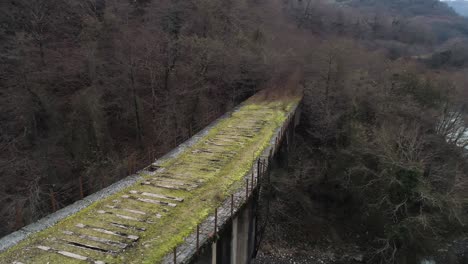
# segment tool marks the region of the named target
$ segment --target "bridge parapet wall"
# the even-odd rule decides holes
[[[256,253],[260,237],[257,236],[265,230],[258,230],[257,207],[262,190],[262,184],[268,184],[271,167],[280,152],[287,152],[293,139],[295,127],[300,123],[300,106],[298,105],[289,113],[282,127],[277,129],[268,146],[254,164],[251,169],[244,177],[244,184],[215,211],[216,215],[212,215],[199,225],[198,229],[187,238],[185,242],[174,250],[172,254],[166,255],[163,264],[185,263],[202,264],[244,264],[249,263]]]

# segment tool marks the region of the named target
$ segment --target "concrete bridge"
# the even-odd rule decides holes
[[[5,237],[0,240],[0,263],[97,263],[225,263],[240,264],[249,263],[255,255],[267,222],[265,214],[269,206],[259,200],[268,193],[269,172],[276,162],[285,153],[292,138],[295,125],[298,123],[300,98],[292,96],[265,100],[265,95],[258,95],[251,98],[172,151],[143,170],[48,216],[41,220]]]

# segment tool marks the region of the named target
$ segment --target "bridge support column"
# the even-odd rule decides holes
[[[256,239],[256,215],[257,201],[256,199],[252,199],[252,200],[247,208],[249,212],[249,240],[248,245],[249,245],[247,258],[247,263],[250,263],[254,256]]]
[[[250,208],[248,204],[240,213],[238,216],[237,227],[238,230],[237,235],[236,258],[234,264],[247,264],[250,258],[249,253],[249,236],[250,212]]]
[[[211,263],[213,264],[217,264],[217,243],[216,241],[212,243],[212,259]]]
[[[232,244],[231,257],[231,264],[237,264],[237,253],[238,231],[238,218],[237,216],[233,218],[232,223],[232,241],[231,246]]]

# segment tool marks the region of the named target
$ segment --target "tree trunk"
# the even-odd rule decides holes
[[[131,69],[130,75],[132,90],[132,92],[134,107],[136,122],[137,138],[139,147],[142,147],[142,132],[140,118],[138,107],[137,97],[135,84],[134,69],[133,65],[132,64]]]
[[[151,80],[151,84],[152,102],[152,128],[153,136],[152,140],[153,144],[152,150],[153,152],[156,146],[156,138],[155,138],[157,130],[157,124],[156,119],[157,121],[156,112],[156,97],[155,78],[155,74],[152,70],[151,73],[151,77],[150,75]]]
[[[301,28],[305,21],[308,15],[309,9],[310,9],[310,5],[312,0],[309,0],[305,9],[303,15],[300,20],[298,26],[298,28]]]
[[[43,43],[42,41],[39,41],[39,48],[40,52],[41,64],[43,66],[45,66],[45,56],[44,52]]]
[[[332,59],[332,55],[329,56],[328,66],[328,70],[326,79],[325,96],[325,101],[326,113],[328,116],[329,112],[329,94],[331,78]]]

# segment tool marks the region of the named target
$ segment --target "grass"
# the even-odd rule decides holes
[[[35,249],[36,245],[52,246],[57,249],[72,252],[108,263],[159,263],[165,255],[171,252],[174,247],[179,245],[195,230],[197,225],[207,218],[226,198],[238,188],[243,178],[252,167],[255,161],[269,144],[275,132],[283,123],[287,115],[298,102],[297,98],[285,98],[267,102],[248,101],[230,117],[221,121],[204,137],[177,157],[165,160],[161,165],[165,172],[142,175],[145,180],[157,181],[164,176],[170,178],[163,180],[171,182],[171,178],[182,178],[177,180],[200,186],[191,190],[173,190],[143,185],[138,183],[95,203],[74,215],[43,231],[35,234],[0,255],[0,263],[11,263],[16,260],[25,263],[76,263],[73,259]],[[80,223],[122,232],[118,227],[109,226],[108,221],[117,221],[121,223],[146,228],[145,232],[126,230],[127,233],[140,236],[139,241],[126,250],[115,255],[85,250],[61,243],[62,239],[71,240],[106,248],[113,248],[97,243],[93,244],[83,239],[67,237],[62,231],[67,230],[122,242],[129,242],[124,238],[98,233],[92,230],[76,228],[76,224]],[[155,193],[184,199],[177,207],[171,208],[161,205],[148,204],[121,198],[123,194],[128,194],[130,190]],[[106,206],[115,204],[124,207],[147,212],[151,224],[119,219],[109,214],[97,214],[98,210],[114,211]],[[159,219],[154,216],[158,213],[164,216]],[[206,171],[205,167],[213,170]],[[131,213],[127,215],[136,217]]]

